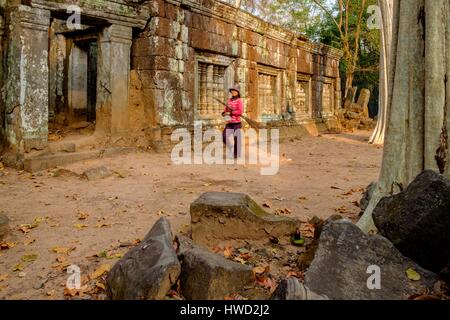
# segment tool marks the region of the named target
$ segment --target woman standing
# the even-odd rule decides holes
[[[229,89],[231,96],[228,100],[224,111],[221,116],[228,116],[228,120],[225,128],[223,132],[223,140],[224,144],[228,146],[228,142],[231,136],[234,136],[234,159],[240,157],[241,153],[241,131],[242,127],[241,120],[241,116],[243,113],[243,103],[240,96],[240,85],[236,85]]]

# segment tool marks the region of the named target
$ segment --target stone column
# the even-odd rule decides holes
[[[5,108],[6,112],[6,134],[8,143],[12,149],[22,153],[23,151],[28,152],[34,149],[42,149],[46,147],[48,139],[48,91],[49,87],[48,60],[48,36],[50,20],[50,12],[46,10],[20,5],[11,8],[8,15],[10,27],[8,40],[6,94]]]
[[[113,136],[120,136],[128,131],[128,102],[130,70],[130,53],[132,41],[132,28],[119,25],[111,25],[103,29],[99,39],[98,62],[97,98],[96,115],[96,131]]]
[[[4,116],[5,110],[4,108],[5,106],[3,97],[0,96],[0,154],[2,151],[4,140],[4,133],[5,135],[4,128]],[[4,27],[5,29],[5,24],[3,16],[0,15],[0,57],[3,62],[4,52],[3,41],[5,32]],[[4,72],[2,63],[0,63],[0,75],[2,75],[0,78],[0,88],[3,88],[4,82],[3,76]]]

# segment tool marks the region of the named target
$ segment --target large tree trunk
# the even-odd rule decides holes
[[[349,69],[346,73],[345,93],[344,97],[347,97],[348,92],[352,87],[353,89],[354,71],[350,68],[352,67],[348,67]]]
[[[372,218],[372,211],[381,197],[397,193],[403,189],[424,169],[436,170],[450,178],[448,139],[450,119],[450,87],[448,80],[450,73],[450,0],[396,0],[394,4],[394,11],[392,25],[392,55],[389,68],[388,118],[383,159],[379,182],[367,209],[358,224],[364,231],[376,230]]]
[[[392,24],[394,0],[379,0],[379,4],[381,11],[382,18],[381,21],[381,37],[380,60],[380,77],[379,86],[380,90],[379,95],[379,107],[377,124],[373,133],[369,141],[372,144],[382,145],[384,143],[384,139],[387,122],[388,98],[388,84],[389,60],[391,55],[392,33]]]

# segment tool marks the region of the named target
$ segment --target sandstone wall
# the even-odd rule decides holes
[[[200,119],[212,125],[221,123],[220,115],[221,107],[210,100],[210,95],[222,97],[218,90],[223,92],[234,83],[240,83],[247,114],[253,119],[266,122],[282,120],[293,120],[300,123],[316,120],[334,120],[336,111],[340,106],[340,90],[339,67],[340,51],[323,45],[310,43],[308,40],[220,2],[208,0],[155,0],[150,6],[151,18],[145,30],[137,35],[132,44],[132,69],[136,70],[142,83],[145,107],[150,116],[149,123],[152,128],[156,128],[154,139],[161,134],[159,128],[193,124],[193,120]],[[207,94],[201,93],[206,79],[214,79],[206,84]],[[201,67],[207,74],[203,80]]]
[[[0,81],[4,94],[0,102],[0,142],[3,136],[14,157],[48,148],[49,119],[70,119],[73,112],[69,97],[73,97],[76,90],[67,84],[73,75],[73,42],[89,39],[98,45],[95,102],[95,132],[113,143],[121,139],[132,144],[164,144],[175,127],[192,127],[195,120],[202,120],[205,125],[223,126],[221,115],[223,108],[214,98],[224,101],[232,84],[240,84],[246,112],[250,118],[276,126],[303,124],[321,124],[329,127],[336,124],[336,112],[340,107],[340,82],[338,70],[341,52],[330,47],[311,43],[307,39],[216,0],[123,0],[103,1],[13,0],[0,2],[0,52],[6,62]],[[65,29],[68,5],[80,5],[83,28],[79,34]],[[79,87],[82,95],[83,113],[87,89],[85,85]]]

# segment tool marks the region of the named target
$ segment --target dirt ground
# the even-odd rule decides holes
[[[262,176],[257,165],[223,165],[219,166],[197,165],[175,165],[171,163],[170,154],[143,152],[81,162],[64,167],[77,174],[65,173],[55,178],[50,170],[35,175],[6,168],[0,174],[0,211],[11,219],[12,233],[3,244],[0,253],[0,299],[63,299],[65,286],[68,275],[65,269],[69,264],[78,265],[84,279],[90,274],[92,279],[96,279],[103,269],[111,265],[121,257],[137,239],[142,239],[159,216],[167,216],[171,223],[174,233],[187,230],[190,219],[188,205],[204,192],[214,191],[245,192],[259,203],[271,206],[265,209],[273,213],[283,208],[285,213],[305,221],[314,216],[325,218],[333,214],[338,213],[355,221],[360,211],[355,202],[360,200],[364,188],[378,177],[382,153],[382,148],[366,144],[370,132],[360,131],[352,133],[303,138],[284,142],[280,145],[281,161],[279,173],[274,176]],[[116,172],[113,176],[99,180],[89,181],[76,176],[87,169],[103,165]],[[98,291],[102,290],[102,283],[96,283]]]

